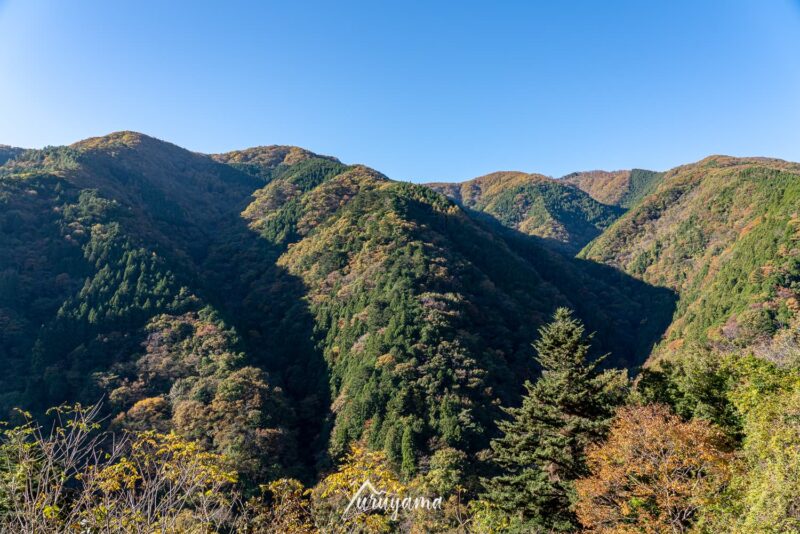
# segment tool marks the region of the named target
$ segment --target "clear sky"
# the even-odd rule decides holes
[[[800,162],[800,2],[796,0],[701,0],[442,2],[326,1],[236,2],[0,0],[0,143],[29,147],[62,144],[123,129],[140,131],[197,151],[215,152],[266,144],[293,144],[371,166],[396,179],[419,181],[465,179],[496,170],[521,170],[558,176],[577,170],[641,167],[660,170],[715,154],[775,156]]]

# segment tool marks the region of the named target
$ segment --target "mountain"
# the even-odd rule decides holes
[[[120,132],[67,146],[27,151],[0,167],[0,360],[7,371],[0,379],[0,409],[23,406],[37,413],[65,401],[93,402],[102,397],[114,427],[171,429],[234,458],[246,483],[254,484],[284,474],[308,478],[342,455],[356,439],[385,451],[392,464],[410,474],[435,451],[450,446],[473,456],[486,447],[501,413],[498,406],[517,402],[525,379],[537,375],[530,348],[538,329],[557,306],[571,306],[596,334],[595,350],[610,353],[609,364],[637,367],[658,339],[672,311],[672,293],[555,250],[543,239],[510,229],[457,204],[426,186],[395,182],[376,171],[294,147],[271,146],[207,156],[135,132]],[[521,180],[521,195],[553,203],[556,193],[580,200],[564,212],[586,215],[601,206],[576,189],[537,179]],[[565,225],[575,236],[598,231],[589,222]]]
[[[379,451],[387,466],[404,480],[428,480],[446,471],[451,485],[465,483],[475,499],[482,476],[495,476],[483,458],[540,371],[531,347],[540,329],[560,306],[575,310],[574,327],[592,332],[591,358],[606,355],[602,365],[638,371],[649,360],[638,385],[629,385],[622,374],[603,373],[615,395],[636,386],[636,399],[671,403],[681,416],[711,418],[734,440],[751,431],[742,428],[729,398],[738,382],[719,370],[752,353],[782,373],[800,345],[800,165],[773,159],[715,156],[662,173],[586,173],[561,180],[523,173],[495,173],[460,184],[397,183],[370,168],[291,146],[265,146],[206,156],[135,132],[119,132],[62,147],[17,152],[0,166],[0,409],[6,419],[17,405],[44,419],[47,408],[64,402],[94,403],[99,399],[108,429],[171,431],[225,456],[239,474],[240,488],[255,496],[266,482],[291,476],[312,484],[354,459],[351,450]],[[552,393],[568,410],[583,402],[560,389]],[[454,461],[470,468],[453,471],[441,463]]]
[[[500,172],[463,183],[430,185],[458,203],[518,232],[555,240],[565,252],[575,252],[585,246],[577,258],[591,261],[583,269],[605,264],[654,286],[672,290],[679,299],[667,336],[655,354],[673,352],[687,342],[745,347],[767,354],[775,351],[774,344],[790,335],[797,321],[798,279],[796,230],[798,165],[774,159],[713,156],[694,164],[682,166],[663,173],[643,170],[575,172],[556,181],[540,175]],[[585,195],[576,196],[576,190],[585,191]]]
[[[101,402],[102,429],[147,432],[131,443],[163,469],[165,480],[205,462],[220,462],[210,478],[223,477],[234,496],[254,497],[235,509],[246,526],[327,531],[342,526],[341,509],[365,478],[446,495],[446,513],[375,522],[380,531],[454,531],[467,520],[481,532],[502,531],[522,519],[514,505],[503,512],[504,494],[538,511],[528,524],[566,516],[565,531],[577,525],[624,524],[660,531],[676,527],[662,510],[681,505],[680,529],[695,524],[765,524],[762,502],[784,519],[794,512],[800,336],[800,165],[775,159],[714,156],[661,173],[639,171],[577,173],[559,180],[522,173],[496,173],[458,184],[416,185],[391,180],[374,169],[290,146],[263,146],[214,155],[199,154],[137,132],[119,132],[66,146],[18,151],[0,165],[0,413],[13,424],[0,432],[0,454],[21,476],[0,478],[0,509],[11,509],[16,481],[40,482],[39,462],[28,462],[38,438],[25,418],[65,426],[57,441],[83,426],[52,420],[51,405]],[[115,496],[137,467],[122,456],[99,479]],[[641,463],[652,446],[659,450],[643,464],[677,491],[663,509],[657,497],[664,484],[641,486]],[[719,486],[698,485],[696,462],[704,453],[720,470]],[[648,508],[630,507],[629,484],[644,488]],[[529,482],[559,489],[558,501],[531,493]],[[569,494],[575,488],[579,506],[573,518]],[[106,521],[108,508],[96,508],[97,521]],[[68,510],[70,498],[55,499]],[[86,483],[76,476],[69,488]]]
[[[602,171],[575,172],[561,178],[564,182],[572,185],[585,192],[599,202],[624,208],[630,208],[650,192],[661,178],[663,173],[638,169],[611,172]]]
[[[24,151],[24,149],[13,147],[6,145],[0,145],[0,165],[2,165],[9,160],[14,158],[20,154]]]
[[[488,214],[507,226],[526,234],[543,238],[570,252],[576,252],[609,226],[624,211],[617,207],[606,205],[594,199],[584,192],[561,182],[541,175],[518,172],[497,172],[460,183],[431,183],[430,187],[445,194],[464,207]]]
[[[312,158],[338,162],[336,158],[315,154],[299,147],[271,145],[267,146],[255,147],[243,150],[238,150],[222,154],[210,155],[215,160],[230,165],[239,170],[268,182],[273,176],[293,165]]]
[[[104,397],[106,413],[113,418],[113,425],[125,428],[171,428],[232,456],[241,467],[245,480],[260,480],[296,463],[293,407],[286,404],[284,392],[262,367],[256,367],[247,358],[240,335],[215,306],[203,280],[202,262],[218,228],[245,206],[250,193],[260,181],[212,159],[136,133],[122,132],[62,147],[26,152],[0,168],[1,227],[0,238],[0,321],[3,325],[0,358],[8,372],[2,377],[2,407],[23,406],[36,412],[64,401],[94,402]]]
[[[608,205],[619,205],[620,200],[627,190],[631,172],[630,170],[610,171],[595,170],[591,171],[575,172],[562,177],[560,180],[574,186],[590,195],[594,199]]]
[[[665,173],[653,190],[581,252],[580,257],[615,267],[650,284],[674,289],[680,298],[663,352],[680,348],[684,343],[696,341],[743,347],[753,347],[768,354],[773,339],[784,339],[796,328],[800,285],[800,165],[774,159],[712,156],[694,164],[682,166]]]

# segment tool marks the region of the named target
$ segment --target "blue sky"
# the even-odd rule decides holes
[[[216,152],[264,144],[293,144],[371,166],[398,180],[461,180],[496,170],[522,170],[558,176],[575,170],[641,167],[661,170],[715,153],[771,156],[800,161],[800,3],[796,0],[719,0],[496,2],[218,2],[0,0],[0,143],[29,147],[62,144],[123,129],[137,130],[197,151]]]

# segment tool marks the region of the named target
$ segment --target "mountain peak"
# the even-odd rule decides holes
[[[562,181],[539,174],[532,174],[516,171],[498,171],[462,183],[427,184],[432,188],[450,197],[461,205],[487,214],[497,219],[500,223],[523,233],[543,238],[562,249],[576,252],[609,225],[622,212],[616,207],[606,205],[594,199],[587,193]]]
[[[267,167],[273,167],[281,164],[288,165],[292,165],[307,159],[317,158],[332,161],[339,162],[339,160],[330,156],[319,155],[310,151],[296,146],[286,145],[268,145],[254,147],[217,154],[212,154],[211,157],[219,162],[231,164],[244,164],[257,165]]]
[[[133,148],[148,142],[154,142],[167,144],[171,144],[141,133],[132,131],[125,130],[111,133],[103,136],[95,137],[91,137],[72,144],[71,147],[79,149],[89,150],[109,148],[123,146]]]
[[[695,165],[703,167],[730,167],[746,165],[757,165],[783,169],[797,169],[799,164],[776,158],[764,157],[740,157],[724,155],[710,155],[698,161]]]
[[[25,149],[14,147],[7,145],[0,144],[0,165],[3,165],[7,161],[16,157],[21,153],[25,151]]]

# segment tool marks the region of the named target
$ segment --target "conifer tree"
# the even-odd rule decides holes
[[[484,480],[485,500],[491,502],[506,518],[508,529],[529,532],[574,531],[578,525],[572,507],[574,500],[574,481],[588,474],[584,453],[586,446],[601,439],[606,432],[612,416],[614,405],[620,399],[626,379],[622,371],[599,372],[597,368],[602,358],[589,360],[590,336],[584,336],[584,325],[565,308],[558,308],[552,322],[539,330],[540,338],[533,344],[543,372],[535,384],[525,382],[526,393],[520,407],[505,409],[511,419],[498,423],[503,435],[491,441],[492,461],[500,476]]]

